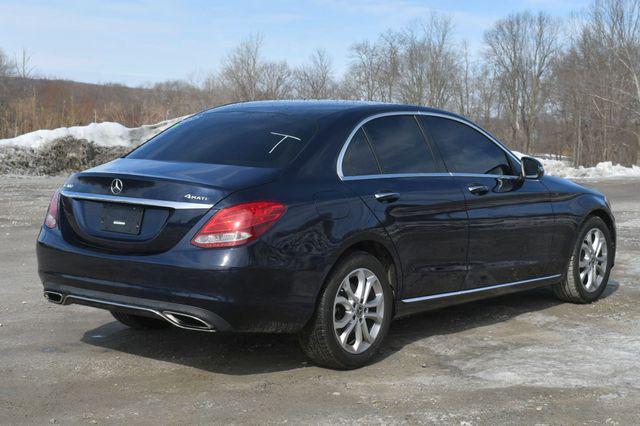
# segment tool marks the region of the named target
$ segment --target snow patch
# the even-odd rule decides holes
[[[45,145],[58,139],[70,137],[79,140],[83,139],[102,147],[117,147],[136,146],[186,117],[180,117],[149,125],[145,125],[135,128],[128,128],[119,123],[111,122],[94,123],[84,126],[65,127],[51,130],[39,130],[21,135],[10,139],[0,139],[0,146],[11,146],[21,148],[40,149]]]
[[[592,179],[602,178],[623,177],[640,177],[640,167],[636,165],[630,167],[626,167],[619,164],[614,165],[611,161],[601,162],[594,166],[590,167],[586,167],[580,166],[577,168],[571,166],[568,158],[565,157],[561,160],[552,159],[552,156],[547,154],[542,154],[534,156],[544,165],[545,173],[554,176],[565,178]],[[512,152],[520,158],[525,155],[516,151]]]

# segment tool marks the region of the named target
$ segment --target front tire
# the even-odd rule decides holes
[[[614,249],[610,230],[600,217],[591,217],[585,222],[580,231],[563,281],[553,286],[553,290],[558,298],[564,301],[583,304],[592,302],[598,299],[603,293],[608,281],[612,263]]]
[[[314,362],[322,366],[341,369],[352,369],[364,366],[375,356],[388,331],[391,320],[393,305],[392,300],[393,296],[386,272],[379,260],[367,253],[357,252],[350,255],[339,262],[327,279],[327,284],[319,296],[319,302],[313,318],[300,335],[300,343],[303,350]]]

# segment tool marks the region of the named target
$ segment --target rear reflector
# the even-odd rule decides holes
[[[51,229],[56,227],[58,223],[58,210],[60,194],[58,190],[57,190],[52,197],[48,208],[44,223],[45,226]]]
[[[198,247],[209,248],[230,247],[242,245],[257,238],[269,229],[284,213],[286,209],[283,204],[270,201],[260,201],[256,202],[246,203],[224,208],[217,212],[200,230],[194,237],[191,242]]]

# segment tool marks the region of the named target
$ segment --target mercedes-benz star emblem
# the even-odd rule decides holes
[[[118,194],[122,192],[123,188],[123,183],[119,178],[118,180],[117,178],[112,180],[110,187],[112,193],[114,194]]]

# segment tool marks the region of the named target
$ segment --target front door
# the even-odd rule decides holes
[[[548,271],[550,248],[555,222],[548,191],[539,180],[521,179],[519,164],[501,147],[478,130],[460,121],[434,116],[421,116],[421,120],[429,138],[433,140],[466,199],[469,219],[468,273],[462,289],[467,289],[511,283],[544,277]]]

